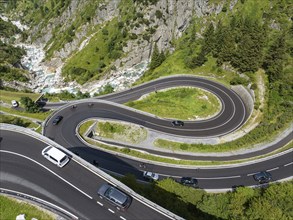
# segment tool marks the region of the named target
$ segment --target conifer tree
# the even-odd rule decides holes
[[[213,51],[214,49],[215,42],[215,38],[214,27],[212,23],[210,23],[208,28],[207,29],[204,34],[204,39],[202,47],[202,49],[201,49],[204,54],[207,54]]]
[[[265,36],[265,32],[263,27],[256,22],[258,21],[253,21],[249,18],[246,18],[241,29],[242,36],[237,48],[235,59],[233,60],[232,65],[237,68],[242,72],[249,72],[247,71],[255,72],[261,65],[263,57],[263,51]]]
[[[275,81],[281,78],[283,70],[283,66],[286,49],[285,39],[284,35],[282,35],[276,39],[269,49],[269,50],[265,58],[263,65],[263,67],[268,75],[271,82]]]
[[[152,52],[152,56],[151,61],[149,66],[152,71],[154,69],[161,65],[161,63],[165,60],[165,56],[163,52],[163,50],[160,54],[157,44],[155,44],[153,54]]]

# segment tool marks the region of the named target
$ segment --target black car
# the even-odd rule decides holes
[[[180,183],[184,185],[189,186],[196,188],[198,187],[198,182],[195,178],[189,177],[182,177],[180,181]]]
[[[173,126],[184,126],[184,122],[182,121],[176,120],[171,122]]]
[[[257,173],[253,175],[254,180],[260,183],[261,184],[265,183],[269,183],[272,179],[272,175],[268,172],[264,171]]]
[[[56,116],[52,123],[53,125],[57,125],[63,118],[63,116],[59,115],[60,116]]]

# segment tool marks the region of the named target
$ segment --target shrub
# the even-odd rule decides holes
[[[247,85],[248,83],[248,82],[244,77],[236,76],[230,81],[231,86],[232,85],[239,85],[239,84],[243,85]]]
[[[163,13],[159,10],[156,10],[155,14],[158,19],[161,19],[163,17]]]

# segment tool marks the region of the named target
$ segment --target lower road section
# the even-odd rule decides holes
[[[120,211],[103,199],[98,196],[97,192],[99,188],[105,181],[104,179],[82,166],[73,159],[63,168],[59,168],[44,158],[41,154],[42,149],[47,146],[47,144],[28,136],[18,133],[7,131],[1,131],[0,166],[0,188],[12,190],[33,196],[51,203],[65,210],[80,219],[165,219],[169,219],[168,217],[156,210],[150,207],[133,196],[132,204],[126,212]]]

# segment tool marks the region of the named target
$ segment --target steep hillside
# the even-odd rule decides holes
[[[268,64],[263,64],[267,52],[278,36],[284,35],[284,45],[288,48],[292,48],[292,41],[289,36],[292,19],[292,4],[290,0],[257,0],[129,0],[24,0],[20,1],[12,0],[6,5],[6,11],[10,17],[21,20],[31,27],[24,35],[29,37],[25,41],[43,46],[46,52],[45,65],[54,73],[62,66],[62,73],[66,81],[76,81],[81,84],[109,77],[117,72],[143,62],[153,61],[141,81],[146,81],[163,75],[183,73],[192,73],[224,77],[224,82],[245,83],[243,79],[237,78],[234,72],[255,72],[261,67],[269,69]],[[290,64],[292,58],[289,51],[280,64],[287,73],[293,69]],[[85,88],[92,84],[85,84]]]
[[[176,1],[158,0],[146,1],[148,0],[124,0],[120,1],[116,0],[101,1],[91,0],[76,0],[72,1],[66,0],[61,1],[49,0],[35,0],[33,1],[16,1],[15,8],[11,14],[16,18],[20,13],[22,16],[22,20],[31,26],[28,35],[27,41],[45,45],[47,65],[56,68],[61,65],[63,61],[67,61],[63,69],[63,74],[70,80],[76,80],[80,83],[84,83],[92,78],[97,79],[110,72],[114,72],[118,68],[127,68],[146,60],[148,61],[155,43],[156,43],[160,51],[173,51],[172,42],[181,36],[189,25],[193,16],[199,17],[221,12],[225,0],[218,3],[210,3],[204,0],[196,1],[190,1],[180,0]],[[228,9],[232,8],[237,1],[231,1]]]

